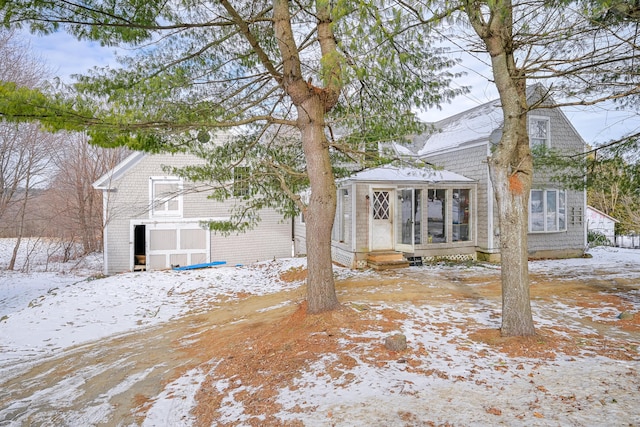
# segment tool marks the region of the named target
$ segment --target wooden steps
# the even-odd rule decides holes
[[[403,253],[399,252],[387,251],[389,252],[373,252],[368,254],[367,258],[367,262],[368,266],[376,270],[380,270],[400,268],[404,268],[409,266],[409,262],[404,258]]]

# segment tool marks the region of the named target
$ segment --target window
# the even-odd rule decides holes
[[[182,196],[183,184],[181,179],[176,177],[150,177],[150,203],[151,207],[150,214],[151,217],[165,216],[182,217]]]
[[[532,148],[538,146],[543,146],[550,147],[550,119],[547,117],[534,117],[529,117],[529,131],[530,145]]]
[[[390,193],[387,191],[373,191],[373,220],[388,220],[390,217]]]
[[[234,167],[234,174],[233,193],[234,197],[243,198],[249,196],[249,183],[248,179],[250,175],[250,167]]]
[[[454,189],[452,192],[452,216],[453,230],[452,241],[470,241],[469,215],[470,189]]]
[[[338,192],[337,206],[335,220],[334,219],[333,240],[348,244],[351,244],[351,228],[352,230],[351,215],[352,207],[350,195],[350,189],[346,188],[342,188]]]
[[[446,236],[446,194],[447,190],[443,189],[428,189],[427,210],[427,227],[428,243],[442,243],[447,241]]]
[[[409,245],[421,243],[421,229],[422,207],[422,190],[418,189],[407,189],[398,189],[398,197],[399,207],[397,210],[398,218],[396,235],[397,243]]]
[[[557,232],[566,230],[566,192],[562,190],[557,190],[531,190],[529,209],[529,232]]]

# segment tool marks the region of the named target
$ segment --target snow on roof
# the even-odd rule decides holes
[[[410,156],[414,156],[415,154],[412,150],[405,145],[397,143],[393,143],[392,145],[396,152],[401,155]]]
[[[427,182],[433,183],[442,182],[474,182],[473,180],[456,173],[444,170],[422,169],[407,167],[396,167],[388,165],[366,170],[357,173],[344,180],[347,181],[382,181]]]
[[[436,132],[429,135],[425,135],[418,137],[425,141],[423,147],[417,154],[422,155],[431,154],[443,150],[458,147],[462,145],[477,142],[485,142],[489,140],[489,136],[497,129],[501,128],[503,122],[503,118],[501,106],[498,100],[496,100],[479,106],[435,123]]]
[[[416,145],[423,147],[418,151],[419,157],[434,153],[476,143],[485,143],[496,138],[496,143],[499,138],[503,123],[503,113],[500,100],[496,99],[481,105],[434,123],[436,131],[428,134],[420,135],[415,139]],[[542,84],[536,84],[527,87],[526,96],[530,104],[542,100],[544,104],[551,105],[555,104],[547,89]]]

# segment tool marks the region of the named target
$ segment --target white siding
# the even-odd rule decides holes
[[[198,161],[195,157],[186,155],[155,155],[147,154],[142,159],[120,174],[111,186],[112,190],[106,193],[109,200],[105,210],[108,224],[104,238],[107,249],[105,271],[108,274],[131,270],[133,263],[133,242],[132,223],[141,223],[155,220],[149,217],[149,177],[164,176],[163,165],[186,166]],[[263,221],[254,229],[242,234],[225,237],[208,232],[210,241],[209,259],[213,261],[222,260],[232,265],[278,258],[291,256],[291,221],[283,221],[282,216],[273,210],[265,210],[259,213]],[[167,218],[158,221],[182,221],[217,218],[227,218],[235,201],[231,200],[222,203],[207,199],[208,192],[187,192],[183,196],[182,218]],[[201,255],[194,255],[193,260],[176,252],[170,264],[200,263],[194,261],[203,259]],[[187,245],[181,249],[195,249],[190,246],[202,244],[195,241],[201,239],[189,234],[181,245]],[[185,191],[191,185],[185,182]]]

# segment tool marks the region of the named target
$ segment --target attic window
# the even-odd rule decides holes
[[[150,216],[155,217],[162,216],[181,217],[183,204],[182,197],[183,183],[181,179],[177,177],[150,177]]]
[[[550,147],[550,121],[549,117],[543,117],[533,116],[529,118],[529,130],[530,146],[532,147],[543,146]]]

